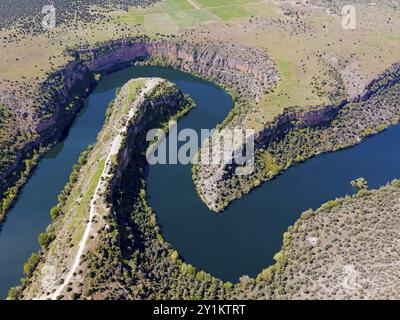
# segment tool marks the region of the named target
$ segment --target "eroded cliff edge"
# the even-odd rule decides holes
[[[272,89],[280,78],[275,65],[266,52],[230,43],[218,43],[213,46],[193,43],[168,40],[150,40],[146,38],[131,38],[100,44],[95,49],[71,49],[69,53],[75,58],[58,72],[52,75],[40,88],[42,100],[37,103],[42,105],[36,116],[35,139],[25,145],[15,156],[16,161],[0,166],[1,192],[7,191],[3,197],[3,213],[7,210],[29,173],[23,161],[28,153],[59,140],[68,128],[87,95],[103,74],[138,63],[167,66],[209,79],[225,87],[232,95],[236,105],[223,123],[224,128],[254,128],[256,132],[255,140],[256,146],[255,171],[250,176],[240,177],[233,174],[235,167],[230,165],[208,166],[197,166],[194,182],[201,197],[211,210],[220,211],[233,201],[261,183],[275,176],[294,163],[303,161],[314,155],[354,145],[367,135],[378,132],[397,120],[398,111],[391,95],[395,95],[395,87],[399,80],[399,65],[395,65],[370,84],[361,95],[350,101],[345,100],[337,105],[320,106],[305,108],[297,107],[289,108],[270,122],[257,121],[249,122],[247,118],[257,108],[258,98],[261,93]],[[23,176],[16,184],[17,188],[12,186],[18,176],[17,172],[23,172]],[[385,103],[377,100],[383,99],[382,93],[389,95]],[[339,132],[346,127],[345,134]],[[48,114],[44,118],[38,114]],[[312,132],[312,137],[308,136],[308,131]]]
[[[32,133],[32,139],[10,156],[6,162],[0,164],[0,173],[2,200],[2,217],[10,206],[18,192],[18,188],[23,185],[29,173],[24,160],[31,158],[34,150],[41,156],[50,145],[59,141],[68,129],[75,115],[83,105],[83,101],[95,86],[102,74],[126,67],[141,61],[154,65],[165,65],[180,70],[198,75],[203,78],[210,79],[222,85],[228,85],[232,92],[237,93],[235,109],[228,118],[227,122],[236,121],[240,124],[253,106],[254,99],[263,91],[267,90],[273,86],[279,78],[275,65],[266,52],[230,43],[220,43],[206,46],[202,44],[190,43],[185,41],[153,40],[142,38],[132,38],[100,44],[95,48],[83,50],[76,48],[69,51],[72,60],[62,69],[50,75],[48,79],[38,88],[39,100],[34,102],[37,106],[36,111],[32,116],[35,127],[30,129]],[[14,105],[15,101],[6,100],[2,103]],[[20,172],[24,172],[24,176],[19,178]]]
[[[254,171],[247,175],[238,175],[234,172],[238,166],[234,163],[204,164],[200,162],[195,168],[194,181],[199,194],[210,209],[217,212],[222,210],[232,201],[249,192],[263,182],[273,178],[291,166],[319,154],[338,150],[352,146],[360,142],[366,137],[381,132],[391,125],[397,124],[400,119],[400,64],[396,64],[379,76],[366,87],[362,95],[350,101],[345,100],[338,104],[305,109],[299,108],[292,108],[288,109],[278,116],[262,130],[256,132],[255,139]],[[233,127],[229,122],[226,127]]]
[[[128,82],[120,91],[114,102],[109,106],[105,124],[98,136],[96,144],[83,154],[71,175],[70,181],[59,197],[59,203],[52,211],[53,222],[39,238],[42,249],[38,254],[34,253],[25,266],[24,271],[26,277],[19,288],[14,290],[19,298],[30,299],[35,298],[42,299],[73,298],[77,295],[81,295],[92,286],[93,273],[111,272],[117,276],[119,272],[106,267],[99,269],[99,265],[92,265],[98,256],[98,250],[106,255],[104,263],[114,262],[115,257],[121,264],[123,251],[127,250],[121,241],[123,229],[123,210],[132,210],[132,203],[136,197],[125,198],[126,193],[121,193],[121,189],[125,188],[131,192],[141,187],[143,177],[134,178],[126,173],[128,165],[135,165],[137,175],[142,175],[144,166],[144,151],[150,142],[146,142],[146,133],[169,119],[178,117],[193,107],[191,100],[184,96],[176,86],[165,80],[157,78],[140,78]],[[129,181],[120,182],[129,176]],[[131,204],[122,204],[126,200]]]

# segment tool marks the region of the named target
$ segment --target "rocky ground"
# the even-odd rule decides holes
[[[97,139],[97,143],[81,158],[79,163],[75,168],[70,183],[59,197],[60,202],[53,210],[53,222],[40,237],[42,248],[39,256],[33,255],[24,268],[26,277],[18,291],[21,298],[54,299],[59,297],[70,298],[74,295],[81,295],[90,285],[91,273],[95,271],[89,267],[91,255],[107,243],[110,250],[117,250],[114,243],[108,243],[115,235],[118,222],[115,217],[120,213],[115,212],[109,199],[118,188],[126,166],[137,151],[130,138],[147,133],[144,129],[161,116],[167,118],[176,116],[190,106],[176,86],[164,80],[158,79],[135,79],[125,85],[107,111],[107,120]]]
[[[304,212],[299,220],[284,234],[284,245],[282,251],[276,255],[277,263],[274,267],[265,270],[259,277],[259,284],[254,286],[255,297],[267,297],[278,299],[399,299],[400,295],[399,268],[398,258],[400,253],[398,247],[399,231],[397,227],[400,217],[400,183],[395,179],[392,183],[377,190],[368,191],[363,188],[354,196],[328,202],[315,212],[311,210]],[[263,288],[264,281],[270,284]]]
[[[378,5],[356,0],[359,25],[356,31],[341,31],[339,13],[343,2],[318,0],[308,2],[276,1],[253,4],[256,14],[185,25],[172,33],[160,34],[167,26],[163,19],[150,37],[142,35],[150,26],[119,21],[121,8],[109,8],[105,0],[102,14],[91,14],[92,1],[84,1],[83,15],[71,24],[68,17],[77,14],[70,2],[58,1],[62,16],[60,27],[48,33],[39,32],[41,17],[34,17],[34,27],[28,28],[32,17],[23,8],[38,9],[39,2],[34,2],[15,11],[2,21],[0,36],[2,47],[0,69],[0,163],[1,219],[47,146],[57,141],[68,127],[82,103],[103,72],[128,65],[136,58],[146,58],[149,64],[170,66],[213,80],[229,89],[237,106],[222,125],[232,128],[236,126],[257,129],[258,147],[255,173],[245,179],[233,177],[224,168],[197,168],[195,183],[205,202],[214,210],[220,210],[232,200],[278,174],[294,162],[303,161],[315,154],[347,147],[399,121],[398,64],[381,77],[376,76],[398,60],[398,1],[385,1]],[[71,284],[66,285],[62,298],[127,298],[146,299],[248,298],[383,297],[396,297],[395,231],[383,221],[386,213],[390,222],[396,223],[397,203],[390,197],[397,194],[397,183],[374,192],[362,193],[356,198],[331,203],[320,210],[321,216],[307,213],[284,238],[284,247],[274,267],[267,269],[256,279],[244,277],[237,286],[223,282],[181,261],[178,254],[160,236],[154,213],[147,207],[143,174],[144,158],[127,161],[125,157],[126,176],[116,174],[121,183],[113,182],[120,193],[113,194],[103,209],[115,206],[115,211],[100,224],[108,230],[99,230],[100,243],[93,241]],[[53,213],[55,221],[41,238],[42,252],[31,257],[24,269],[27,277],[22,286],[10,292],[10,297],[28,298],[51,294],[56,289],[42,290],[41,273],[47,262],[57,265],[60,286],[79,240],[90,200],[90,192],[100,171],[93,158],[105,156],[101,150],[89,150],[71,174],[74,185],[68,184],[60,197],[60,205]],[[347,218],[352,223],[339,241],[330,231],[327,222],[335,226],[334,214],[343,226]],[[384,258],[374,251],[372,229],[379,230],[377,244],[388,253]],[[155,1],[120,1],[124,10],[131,4],[147,6]],[[124,178],[141,182],[132,189],[124,189]],[[355,249],[365,245],[369,249],[366,260]],[[314,256],[332,264],[332,269],[321,266]],[[138,134],[135,147],[145,149]],[[352,254],[364,262],[363,266],[351,259]],[[11,1],[0,4],[10,12]],[[310,232],[315,220],[319,233]],[[378,211],[378,204],[388,204],[384,211]],[[143,14],[143,20],[151,19],[152,12]],[[355,247],[349,244],[351,236],[356,240]],[[20,26],[11,23],[22,17]],[[80,175],[83,171],[91,177],[86,179]],[[367,220],[357,211],[366,212]],[[356,213],[345,214],[357,207]],[[350,103],[339,103],[346,98]]]
[[[255,171],[249,175],[242,176],[235,173],[237,166],[221,162],[217,164],[198,164],[194,177],[196,187],[203,200],[211,210],[221,211],[232,201],[251,191],[254,187],[258,187],[261,182],[275,177],[293,164],[304,161],[317,154],[339,150],[359,143],[367,136],[378,133],[391,125],[397,124],[400,119],[400,98],[399,94],[400,80],[400,68],[397,63],[389,69],[366,87],[362,96],[351,102],[344,102],[340,105],[317,108],[299,112],[294,109],[288,110],[274,120],[276,122],[257,135],[256,142],[258,149],[255,154]]]

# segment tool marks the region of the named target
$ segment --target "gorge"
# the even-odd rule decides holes
[[[266,266],[272,263],[273,254],[278,251],[281,244],[283,231],[299,217],[300,212],[310,207],[316,208],[319,204],[332,198],[352,192],[349,181],[360,176],[365,176],[372,187],[381,185],[397,176],[399,155],[396,148],[399,131],[397,126],[368,140],[356,147],[342,151],[317,157],[291,169],[280,177],[233,204],[222,214],[216,215],[208,210],[198,197],[193,186],[190,166],[158,166],[149,168],[148,189],[149,203],[155,211],[163,236],[182,256],[188,262],[225,280],[237,281],[238,277],[244,274],[255,276]],[[77,156],[97,133],[103,121],[105,107],[114,95],[115,89],[132,78],[144,76],[156,76],[169,79],[177,83],[183,92],[188,93],[198,106],[179,122],[180,127],[213,127],[224,119],[232,106],[232,102],[227,94],[208,83],[172,70],[147,67],[132,67],[104,77],[96,90],[89,98],[89,109],[78,118],[77,124],[73,126],[60,154],[56,157],[57,161],[65,161],[65,151],[72,155],[64,166],[63,173],[65,180]],[[45,172],[52,173],[55,165],[60,169],[60,163],[47,166],[45,158],[40,165],[35,176],[26,185],[19,201],[8,219],[0,236],[3,248],[13,248],[12,252],[18,253],[11,244],[15,239],[12,234],[22,234],[13,230],[33,221],[25,221],[28,213],[37,223],[23,233],[25,244],[18,242],[18,248],[25,249],[23,253],[13,259],[3,262],[2,270],[10,270],[7,275],[16,281],[20,275],[18,267],[35,248],[34,240],[39,230],[43,230],[49,221],[48,212],[64,182],[49,178]],[[32,197],[38,197],[31,192],[39,183],[45,192],[42,199],[48,199],[47,209],[42,206],[36,208],[37,215],[32,214]],[[56,194],[49,198],[50,189],[43,188],[48,182]],[[296,201],[286,202],[287,194],[296,195]],[[176,188],[165,188],[167,181],[174,181]],[[94,127],[93,114],[90,109],[96,110],[97,123]],[[2,285],[4,293],[14,283]],[[72,153],[69,146],[81,148]],[[29,213],[23,203],[30,203]],[[54,188],[53,181],[59,185],[58,189]],[[88,122],[79,122],[86,116]],[[81,142],[76,144],[78,136]],[[91,134],[87,135],[89,127]],[[55,150],[48,155],[54,155]],[[372,157],[365,154],[377,155]],[[210,96],[214,103],[210,103]]]

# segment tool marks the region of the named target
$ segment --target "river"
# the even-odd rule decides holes
[[[325,201],[354,192],[349,183],[352,179],[364,176],[368,181],[370,187],[377,187],[400,175],[400,126],[396,126],[349,149],[318,156],[302,164],[296,165],[277,178],[265,184],[241,199],[232,203],[224,213],[216,214],[207,209],[196,194],[192,180],[190,165],[156,165],[150,167],[147,180],[149,203],[155,211],[164,237],[180,254],[185,261],[224,280],[236,282],[241,275],[255,276],[265,267],[273,263],[273,255],[281,248],[283,232],[296,221],[301,212],[309,208],[317,208]],[[154,67],[131,67],[103,77],[96,89],[91,93],[64,141],[56,146],[41,160],[0,229],[0,297],[5,297],[10,287],[18,284],[22,274],[22,268],[31,253],[40,249],[36,238],[50,222],[49,210],[57,203],[57,196],[68,180],[69,175],[81,152],[94,142],[104,122],[106,107],[114,97],[116,88],[120,87],[131,78],[155,76],[165,78],[175,83],[196,102],[197,107],[179,121],[178,128],[211,129],[223,120],[233,105],[231,98],[224,90],[208,82],[178,71]]]

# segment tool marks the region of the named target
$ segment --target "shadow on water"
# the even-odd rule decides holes
[[[230,205],[226,211],[221,214],[211,213],[199,199],[193,187],[190,175],[190,168],[183,169],[178,166],[154,166],[150,171],[148,182],[149,203],[153,208],[163,229],[164,236],[182,255],[188,262],[225,280],[236,281],[243,273],[254,277],[265,267],[273,263],[273,256],[281,248],[283,232],[299,218],[301,212],[310,208],[317,209],[323,202],[355,192],[349,182],[354,179],[363,176],[367,179],[371,188],[375,188],[385,184],[394,178],[400,177],[400,127],[393,127],[388,130],[352,148],[338,152],[319,156],[288,170],[278,178],[267,183]],[[172,180],[174,188],[168,187]]]
[[[64,146],[64,142],[61,142],[55,146],[45,154],[44,158],[49,159],[54,159],[61,153]]]
[[[156,76],[169,79],[183,86],[187,83],[194,86],[198,85],[202,87],[202,92],[207,92],[207,87],[217,88],[209,83],[188,75],[173,70],[154,67],[131,67],[103,77],[95,91],[88,98],[84,107],[78,115],[62,143],[57,145],[44,156],[32,174],[28,182],[22,189],[18,199],[8,214],[5,223],[0,226],[0,297],[5,297],[10,287],[17,285],[22,275],[23,265],[31,254],[40,248],[36,237],[45,230],[50,221],[49,211],[57,202],[57,197],[67,182],[73,165],[77,162],[80,153],[93,143],[104,122],[106,108],[114,97],[116,89],[132,78]]]

